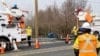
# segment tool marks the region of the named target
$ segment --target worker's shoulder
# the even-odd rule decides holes
[[[96,37],[92,34],[81,34],[83,35],[79,35],[78,37],[82,37],[87,36]]]
[[[82,35],[78,35],[78,38],[85,36],[84,35],[83,33]]]
[[[88,35],[94,37],[96,36],[92,34],[91,34]]]

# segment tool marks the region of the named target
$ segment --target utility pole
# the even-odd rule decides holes
[[[35,38],[38,38],[38,32],[39,34],[38,29],[38,0],[35,0]]]
[[[79,18],[76,18],[77,23],[76,26],[78,29],[79,27]]]

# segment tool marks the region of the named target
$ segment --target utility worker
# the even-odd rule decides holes
[[[74,47],[74,52],[75,56],[79,56],[79,48],[78,47]],[[77,36],[84,34],[83,33],[82,31],[81,33],[82,29],[83,28],[79,28]],[[75,42],[77,42],[76,40]]]
[[[99,51],[97,51],[99,55],[100,49],[100,34],[98,38],[99,46],[97,50]]]
[[[98,31],[94,31],[93,34],[94,35],[96,35],[94,36],[98,39],[99,45],[100,45],[100,39],[99,32]],[[99,54],[100,46],[99,47],[98,49],[97,47],[97,54]]]
[[[78,34],[78,28],[75,26],[74,26],[71,32],[74,36],[75,37],[74,40],[75,41]]]
[[[27,38],[28,40],[28,45],[31,46],[31,40],[32,34],[32,30],[30,26],[29,25],[26,29]]]
[[[72,30],[72,32],[76,37],[78,29],[75,25]]]
[[[96,37],[94,35],[90,34],[91,31],[90,24],[86,22],[86,23],[83,24],[81,28],[79,28],[79,32],[83,34],[79,35],[75,41],[74,46],[73,44],[74,49],[79,51],[79,54],[76,55],[81,56],[97,56],[96,48],[98,48],[98,41]]]
[[[7,14],[8,19],[8,23],[11,22],[11,24],[13,20],[13,16],[9,14]]]
[[[20,24],[20,28],[23,29],[25,28],[25,24],[24,21],[22,21],[18,24]]]
[[[11,9],[19,9],[16,3]]]
[[[24,16],[23,14],[20,18],[20,21],[19,19],[20,22],[19,21],[20,26],[21,29],[25,29],[25,24],[24,20]]]

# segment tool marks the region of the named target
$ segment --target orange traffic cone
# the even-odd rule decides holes
[[[2,41],[0,44],[0,54],[4,54],[5,52],[5,47],[4,49],[5,45]]]
[[[68,45],[70,41],[70,39],[68,33],[65,40],[65,41]]]
[[[35,42],[35,47],[36,49],[40,48],[40,44],[38,39],[36,39]]]
[[[0,47],[0,54],[4,54],[5,53],[5,49],[2,47]]]

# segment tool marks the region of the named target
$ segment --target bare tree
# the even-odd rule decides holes
[[[62,5],[62,7],[58,8],[56,3],[55,2],[53,6],[48,6],[46,10],[40,10],[39,13],[39,33],[44,35],[45,33],[47,35],[48,32],[51,32],[60,33],[64,35],[67,35],[65,34],[70,33],[73,26],[76,25],[76,19],[77,19],[75,15],[74,14],[75,8],[77,8],[79,6],[83,8],[85,7],[86,3],[86,1],[84,0],[66,0]]]
[[[74,14],[75,10],[77,7],[81,7],[84,8],[86,4],[86,1],[82,0],[68,0],[64,2],[61,9],[61,13],[63,17],[63,18],[65,21],[64,20],[65,24],[64,22],[65,28],[62,30],[64,30],[63,33],[68,34],[66,33],[70,33],[72,28],[73,28],[73,26],[77,25],[77,18]]]

